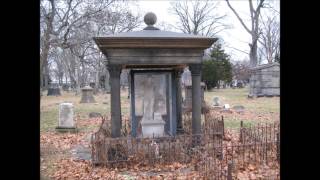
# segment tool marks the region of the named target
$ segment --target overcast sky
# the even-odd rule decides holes
[[[222,14],[220,15],[226,14],[227,16],[225,20],[226,23],[232,26],[232,29],[227,29],[218,34],[223,40],[225,45],[224,48],[229,55],[231,55],[231,59],[236,61],[245,59],[249,59],[248,55],[242,52],[241,52],[229,47],[233,47],[244,51],[249,52],[249,48],[248,43],[251,39],[249,34],[245,30],[238,20],[234,14],[227,5],[227,3],[223,0],[214,0],[219,4],[217,13]],[[165,22],[169,24],[176,24],[177,20],[174,15],[170,14],[169,10],[170,6],[170,0],[138,0],[135,4],[137,6],[131,6],[133,11],[140,13],[144,16],[144,14],[151,11],[155,13],[157,17],[157,23],[161,22]],[[248,27],[250,22],[245,20],[250,20],[249,13],[249,5],[248,0],[231,0],[230,2],[233,7],[245,21]],[[265,0],[269,3],[274,7],[277,12],[280,12],[280,0]],[[273,10],[268,9],[264,9],[262,14],[268,14],[279,15]],[[171,29],[171,31],[176,31],[178,30]],[[157,24],[154,25],[157,26]]]

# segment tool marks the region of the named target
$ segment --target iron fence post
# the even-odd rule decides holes
[[[240,124],[240,135],[239,140],[241,143],[243,139],[242,135],[243,137],[243,131],[242,133],[243,129],[243,121],[241,121]]]
[[[232,180],[232,176],[233,162],[231,161],[228,162],[227,176],[227,180]]]
[[[277,160],[279,164],[280,161],[280,134],[281,133],[277,132],[277,146],[276,144],[277,150]]]

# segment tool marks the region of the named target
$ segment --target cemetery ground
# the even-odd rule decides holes
[[[101,122],[101,117],[95,117],[89,118],[89,113],[96,112],[105,116],[110,114],[110,94],[99,94],[95,95],[96,103],[80,103],[81,95],[75,96],[73,92],[66,92],[62,91],[62,96],[45,96],[46,92],[41,98],[40,130],[41,162],[40,170],[42,179],[172,179],[176,178],[179,179],[196,178],[192,171],[187,176],[177,170],[186,168],[187,166],[177,163],[164,167],[160,167],[156,165],[153,167],[141,167],[128,170],[126,169],[111,169],[103,167],[93,167],[90,162],[90,140],[91,134],[97,131]],[[239,130],[241,120],[246,127],[251,126],[261,123],[279,121],[280,111],[280,106],[279,97],[264,97],[253,99],[247,99],[248,88],[236,89],[227,88],[229,89],[215,89],[209,92],[205,91],[205,101],[210,106],[214,97],[219,97],[222,104],[228,104],[232,107],[237,105],[241,105],[245,107],[244,112],[239,113],[232,110],[223,112],[217,111],[215,113],[224,117],[226,135],[233,140],[239,138],[235,136]],[[79,131],[76,133],[61,133],[55,132],[55,128],[58,124],[58,105],[63,102],[73,102],[76,125]],[[130,103],[127,90],[121,91],[121,101],[123,120],[128,122],[130,110]],[[251,177],[247,177],[242,173],[242,178],[238,175],[238,179],[260,179],[259,176]],[[82,158],[75,156],[76,151],[83,153]],[[77,148],[81,146],[84,149]]]

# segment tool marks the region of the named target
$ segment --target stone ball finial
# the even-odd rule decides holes
[[[156,15],[152,12],[148,12],[144,17],[144,22],[149,26],[151,26],[155,24],[157,20],[157,19]]]

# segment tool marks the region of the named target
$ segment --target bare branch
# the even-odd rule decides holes
[[[231,5],[229,1],[230,0],[226,0],[227,3],[229,7],[233,12],[236,16],[245,29],[249,34],[252,34],[252,31],[250,30],[249,29],[245,24],[238,14],[235,10]]]
[[[212,14],[217,6],[217,3],[213,3],[208,0],[204,1],[199,0],[195,1],[190,1],[192,2],[184,1],[179,1],[171,3],[171,13],[177,16],[179,19],[178,25],[173,25],[173,27],[185,33],[193,34],[197,35],[198,34],[209,36],[213,36],[213,35],[218,33],[222,30],[216,32],[212,31],[219,28],[212,28],[218,26],[220,27],[225,25],[220,23],[221,20],[227,16],[223,15]]]
[[[249,55],[249,53],[245,51],[238,49],[234,47],[229,46],[225,46],[227,47],[238,51],[246,54]]]

